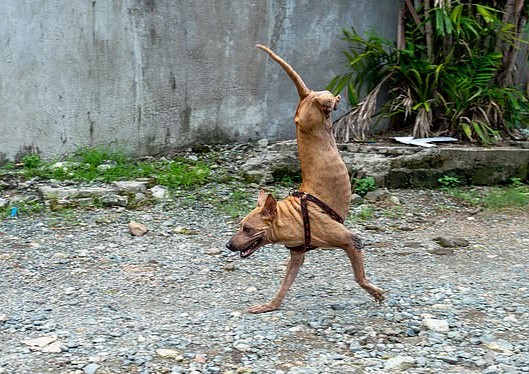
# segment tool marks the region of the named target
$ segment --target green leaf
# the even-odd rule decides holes
[[[476,4],[476,9],[478,12],[483,18],[487,23],[494,23],[499,21],[494,13],[498,12],[497,10],[491,7],[486,6],[478,4]]]
[[[444,18],[443,10],[439,8],[437,8],[435,9],[436,27],[437,33],[442,37],[446,36],[445,35]]]

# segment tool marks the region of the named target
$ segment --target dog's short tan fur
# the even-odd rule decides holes
[[[348,215],[351,193],[351,186],[347,169],[339,154],[332,132],[331,111],[335,110],[340,100],[340,96],[335,96],[328,91],[316,92],[308,89],[298,73],[288,64],[268,48],[261,45],[256,45],[279,63],[290,77],[296,86],[300,100],[296,110],[295,119],[298,148],[298,154],[301,166],[302,180],[300,191],[313,195],[323,201],[344,219]],[[264,245],[272,243],[283,244],[289,247],[297,247],[304,244],[303,220],[299,200],[291,196],[278,202],[271,196],[261,191],[256,208],[244,218],[238,231],[230,240],[227,245],[230,250],[241,251],[241,257],[247,257]],[[382,290],[369,283],[365,275],[360,240],[343,225],[335,221],[314,204],[308,203],[311,229],[311,245],[316,247],[331,248],[341,248],[345,250],[352,265],[356,282],[379,302],[384,299]],[[276,297],[268,303],[249,308],[250,313],[260,313],[274,310],[279,307],[293,282],[304,260],[303,251],[290,250],[291,257],[284,280]]]

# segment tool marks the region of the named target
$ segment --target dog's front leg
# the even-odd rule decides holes
[[[274,299],[269,302],[265,304],[252,306],[248,310],[248,312],[253,313],[262,313],[272,311],[278,309],[285,297],[292,284],[298,273],[300,268],[304,261],[305,252],[291,250],[290,253],[291,257],[288,264],[286,273],[285,277],[282,282],[281,286],[277,294]]]

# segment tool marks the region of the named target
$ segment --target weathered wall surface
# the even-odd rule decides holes
[[[151,154],[187,145],[193,142],[244,141],[261,138],[282,139],[294,137],[293,114],[297,100],[295,90],[282,71],[253,45],[258,42],[268,45],[290,62],[303,76],[310,87],[321,90],[343,66],[341,29],[353,25],[360,31],[375,27],[385,37],[392,37],[396,29],[398,0],[339,0],[327,4],[314,0],[281,0],[259,1],[228,0],[204,1],[142,0],[2,0],[0,4],[0,159],[11,159],[30,150],[48,156],[69,152],[82,145],[113,145],[138,154]]]

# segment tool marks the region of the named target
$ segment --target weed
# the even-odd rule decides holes
[[[395,207],[391,207],[384,211],[384,216],[395,219],[402,218],[405,214],[405,212],[402,206],[393,206]]]
[[[40,155],[36,154],[27,154],[22,158],[22,162],[25,168],[29,169],[33,169],[39,167],[42,163],[42,161]]]
[[[453,196],[459,199],[472,206],[477,206],[481,204],[482,198],[479,193],[475,190],[471,189],[467,190],[462,190],[455,188],[453,188],[449,190],[451,196]]]
[[[360,210],[356,212],[353,218],[353,220],[360,221],[366,221],[374,217],[374,212],[372,208],[366,205],[361,205]]]
[[[520,178],[512,177],[514,178],[510,178],[511,184],[512,187],[518,189],[523,189],[527,187],[522,181]]]
[[[83,147],[74,152],[71,161],[76,161],[83,164],[87,164],[93,167],[97,167],[104,164],[112,163],[116,165],[123,165],[130,164],[131,162],[128,156],[124,152],[118,151],[110,151],[100,147],[91,148],[87,147]]]
[[[443,189],[453,189],[459,187],[462,183],[457,177],[449,176],[442,176],[444,177],[438,179],[438,181],[441,185]]]
[[[153,177],[156,183],[167,187],[171,189],[180,187],[189,188],[195,186],[204,184],[207,180],[210,170],[209,166],[201,162],[197,162],[193,165],[182,159],[177,159],[168,162],[142,163],[138,165],[138,166],[141,171],[142,177]]]
[[[0,217],[5,218],[10,217],[12,209],[16,207],[17,212],[17,216],[26,216],[35,215],[41,213],[45,208],[44,204],[37,200],[22,200],[18,201],[14,204],[8,205],[0,209]]]
[[[365,196],[367,193],[376,189],[376,183],[374,178],[372,177],[365,177],[360,179],[356,178],[352,180],[355,193],[356,193],[361,196]]]

